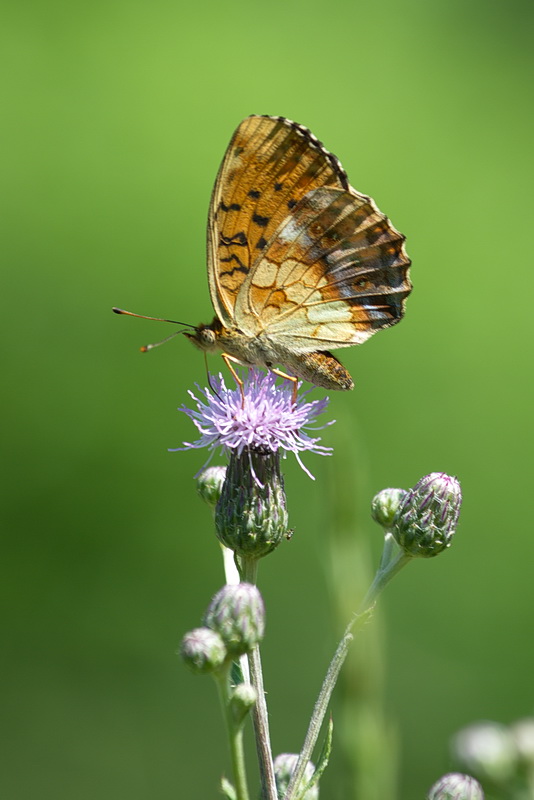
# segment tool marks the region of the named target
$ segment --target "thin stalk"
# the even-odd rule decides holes
[[[253,709],[252,714],[259,765],[262,790],[262,800],[277,800],[277,794],[270,738],[267,707],[265,697],[260,651],[257,644],[248,655],[251,683],[256,691],[257,699]],[[258,560],[241,557],[242,580],[252,584],[256,585]]]
[[[240,581],[240,576],[236,565],[234,552],[221,544],[221,549],[223,557],[223,563],[226,583],[229,585],[237,585]]]
[[[383,557],[379,568],[374,578],[373,582],[360,606],[359,614],[364,613],[372,608],[379,594],[391,580],[412,558],[412,557],[399,548],[395,551],[391,550],[391,545],[393,538],[391,534],[387,533],[385,539],[384,551],[388,553],[388,561]]]
[[[303,779],[307,763],[311,759],[334,688],[342,666],[346,658],[353,634],[363,626],[371,614],[378,595],[387,584],[411,558],[402,551],[395,552],[392,548],[391,535],[387,533],[384,545],[384,552],[381,563],[370,588],[361,604],[358,612],[348,625],[332,659],[315,705],[300,755],[288,786],[284,800],[294,800]]]
[[[236,585],[240,583],[241,577],[237,567],[234,552],[221,544],[221,550],[223,557],[223,562],[225,577],[226,585]],[[244,654],[239,657],[239,664],[243,678],[246,683],[250,683],[250,672],[248,664],[247,656]]]
[[[236,800],[249,800],[249,796],[247,784],[243,742],[243,722],[236,724],[231,711],[230,702],[230,667],[218,675],[216,679],[227,730],[232,764],[232,769],[236,794]]]

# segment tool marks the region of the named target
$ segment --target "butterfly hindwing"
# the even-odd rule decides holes
[[[395,324],[403,315],[405,299],[412,287],[406,274],[410,263],[404,249],[404,238],[378,209],[371,199],[350,189],[323,187],[306,193],[289,215],[281,222],[250,272],[237,299],[234,318],[238,327],[249,335],[257,335],[262,332],[299,352],[361,343],[378,330]]]

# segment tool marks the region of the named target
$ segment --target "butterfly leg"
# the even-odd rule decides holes
[[[227,367],[231,373],[236,383],[239,387],[241,395],[242,401],[242,408],[244,408],[245,399],[244,390],[244,384],[243,382],[232,365],[231,361],[236,364],[242,364],[238,359],[231,355],[223,352],[221,355]]]
[[[298,378],[294,376],[287,374],[276,368],[271,367],[270,370],[271,372],[284,379],[290,380],[293,384],[292,402],[295,407],[297,398]]]

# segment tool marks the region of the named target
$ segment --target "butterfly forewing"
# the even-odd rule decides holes
[[[236,300],[242,286],[254,264],[260,260],[268,242],[283,221],[290,216],[303,196],[318,187],[329,186],[348,189],[347,178],[340,164],[306,128],[283,118],[260,116],[251,116],[243,121],[234,134],[225,155],[213,190],[208,225],[208,268],[211,297],[218,315],[224,325],[229,326],[234,322]]]

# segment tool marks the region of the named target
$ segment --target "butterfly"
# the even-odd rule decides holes
[[[212,193],[208,219],[207,246],[209,290],[216,315],[212,323],[183,333],[204,352],[221,350],[226,361],[251,366],[261,366],[293,379],[300,379],[328,389],[348,390],[355,386],[349,373],[329,350],[363,343],[378,330],[394,325],[403,317],[406,298],[412,289],[407,272],[411,263],[404,250],[404,238],[378,209],[372,199],[352,189],[340,163],[308,129],[286,118],[254,115],[241,122],[228,145]],[[275,367],[277,363],[289,371],[289,377]]]
[[[264,367],[294,381],[294,393],[298,378],[328,389],[347,390],[355,386],[349,372],[329,350],[363,343],[378,330],[395,325],[404,315],[405,300],[412,288],[407,272],[411,263],[404,249],[405,237],[394,228],[371,199],[352,188],[338,159],[305,127],[283,117],[252,115],[241,122],[228,145],[212,193],[207,228],[207,258],[209,290],[216,315],[212,323],[183,332],[201,351],[220,351],[239,385],[243,385],[231,363]],[[277,363],[291,374],[281,372]],[[116,308],[116,313],[130,313]]]

